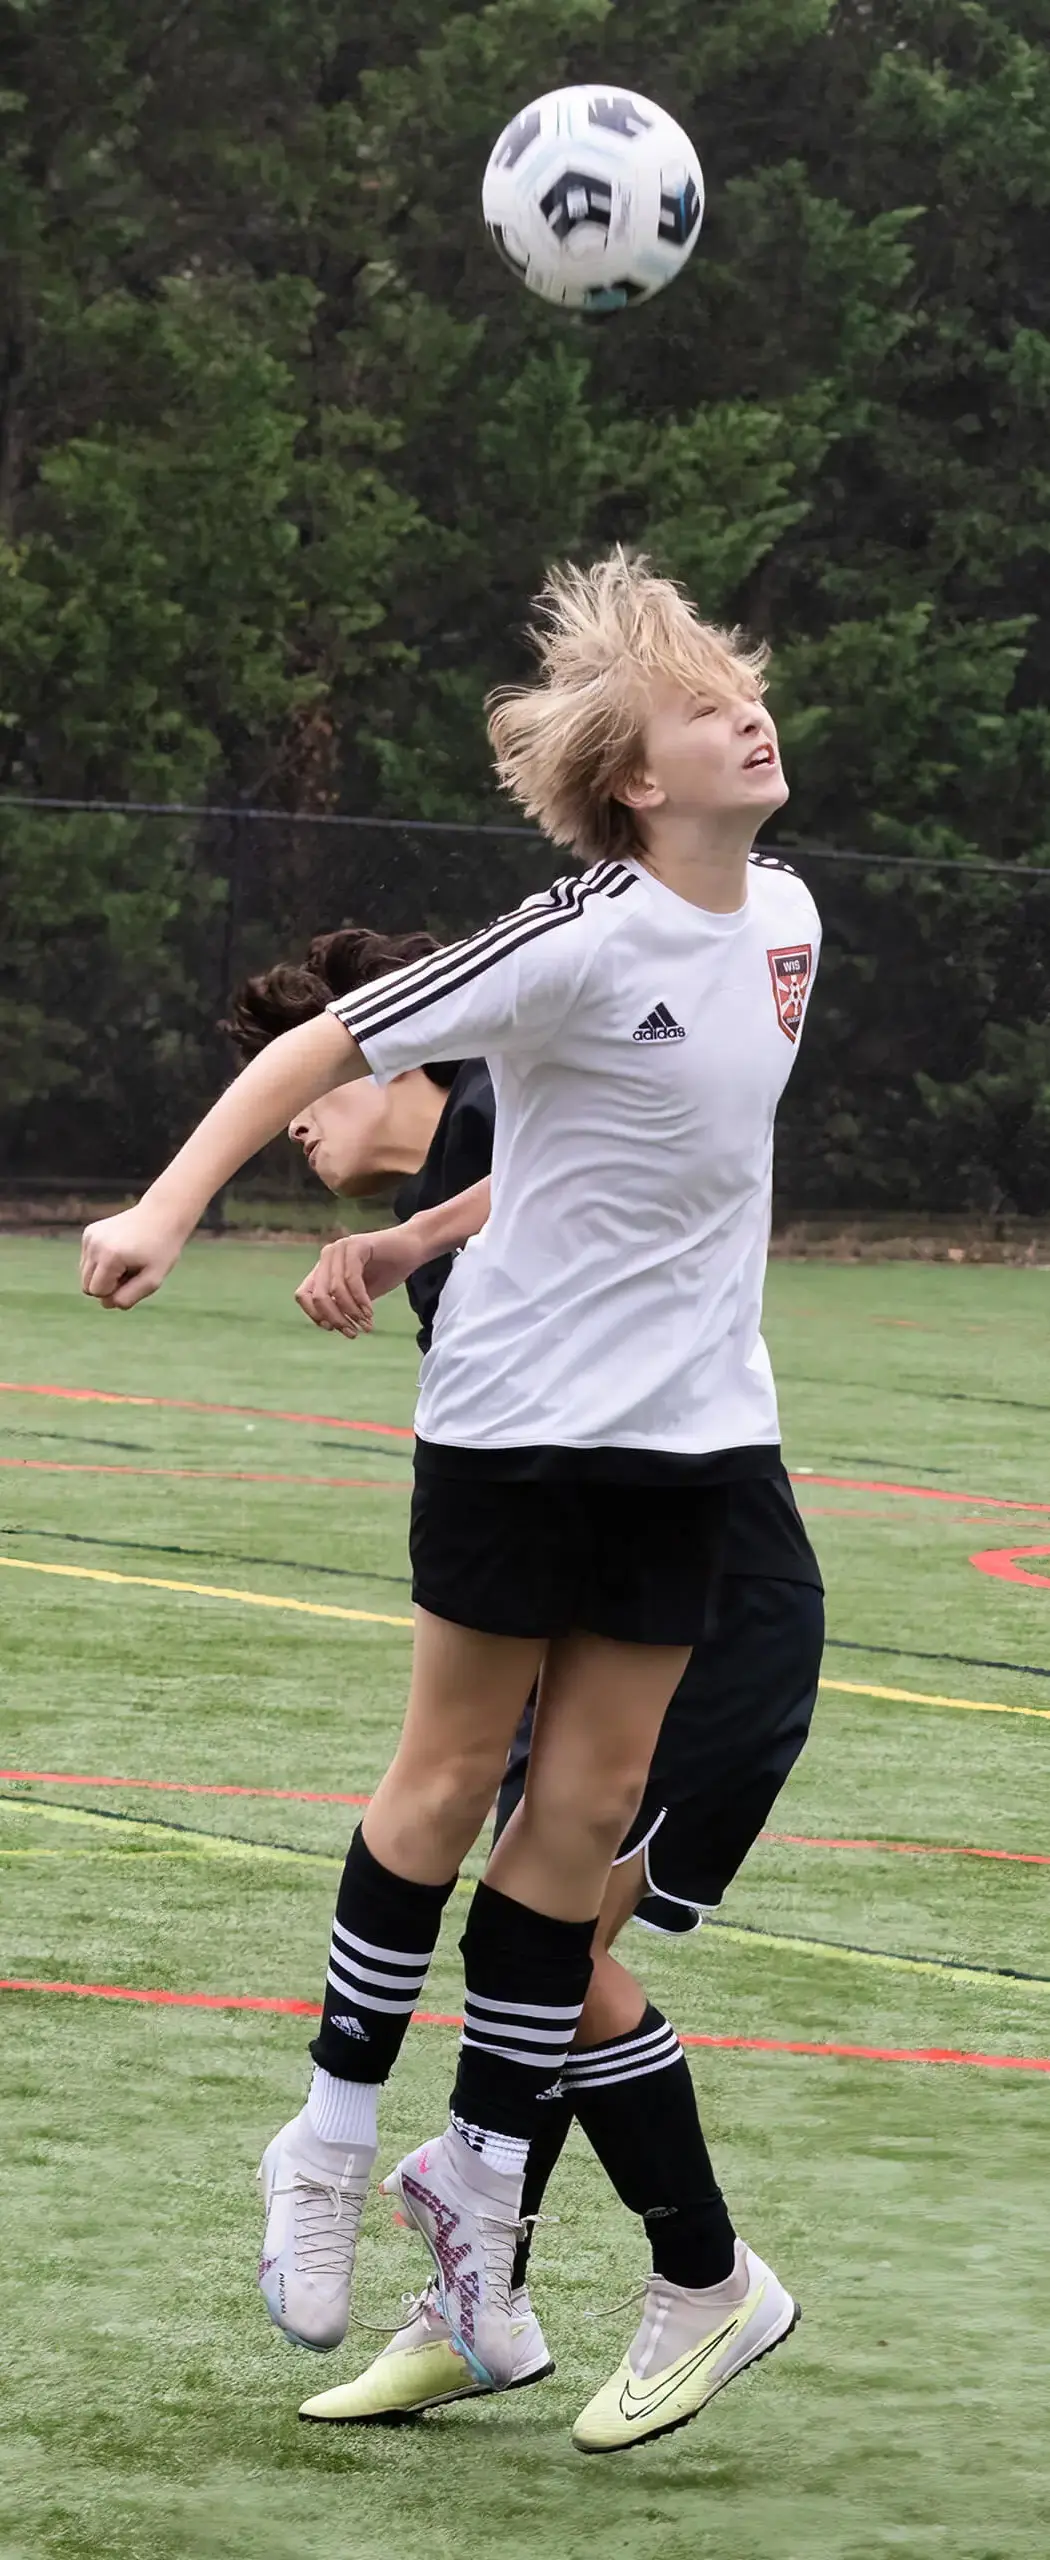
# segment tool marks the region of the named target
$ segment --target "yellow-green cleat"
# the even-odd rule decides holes
[[[439,2306],[436,2284],[431,2286],[413,2306],[411,2316],[364,2372],[351,2381],[307,2400],[298,2413],[303,2420],[332,2424],[395,2423],[470,2397],[492,2396],[492,2388],[478,2382],[452,2344],[450,2327]],[[540,2381],[555,2369],[525,2287],[512,2294],[513,2374],[503,2389],[516,2389]]]
[[[771,2351],[795,2328],[802,2313],[771,2269],[738,2240],[733,2275],[722,2285],[702,2292],[680,2287],[656,2274],[646,2282],[641,2323],[618,2370],[587,2405],[573,2428],[572,2443],[582,2453],[611,2452],[654,2440],[689,2423],[731,2379]]]

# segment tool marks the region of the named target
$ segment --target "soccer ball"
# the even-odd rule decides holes
[[[704,212],[704,182],[698,157],[686,134],[664,110],[630,91],[594,85],[565,88],[548,94],[522,110],[501,134],[488,163],[481,192],[484,218],[497,251],[525,286],[548,301],[591,313],[609,312],[651,298],[680,272],[695,245]]]

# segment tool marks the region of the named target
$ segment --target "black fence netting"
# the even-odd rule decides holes
[[[469,932],[566,868],[565,859],[528,831],[378,820],[289,818],[267,812],[68,807],[0,802],[0,1176],[9,1185],[132,1187],[155,1172],[230,1074],[234,1055],[217,1026],[240,979],[282,957],[300,957],[311,934],[353,920],[389,930],[423,927],[445,941]],[[1036,1218],[1050,1216],[1050,869],[872,860],[830,848],[783,851],[812,888],[824,920],[823,958],[802,1051],[780,1115],[777,1184],[779,1217],[875,1213]],[[274,1148],[263,1167],[269,1190],[291,1191],[303,1182],[290,1148]]]

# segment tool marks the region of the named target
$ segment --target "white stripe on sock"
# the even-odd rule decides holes
[[[487,2025],[481,2026],[468,2015],[464,2020],[464,2033],[481,2050],[498,2045],[512,2049],[525,2064],[542,2064],[545,2057],[556,2057],[560,2066],[568,2050],[568,2039],[530,2036],[525,2038],[515,2031]]]
[[[417,1968],[412,1971],[394,1972],[363,1963],[348,1953],[333,1938],[330,1949],[330,1961],[350,1978],[357,1979],[374,1988],[419,1993],[426,1973]]]
[[[544,2077],[560,2074],[564,2065],[564,2049],[560,2047],[552,2050],[545,2055],[527,2054],[504,2045],[483,2043],[465,2031],[461,2038],[462,2046],[515,2063]]]
[[[342,1980],[329,1965],[326,1975],[326,1980],[330,1988],[338,1994],[342,2001],[354,2007],[392,2016],[411,2016],[416,2002],[416,1993],[401,1999],[387,1999],[365,1992],[357,1987]]]
[[[592,2060],[603,2062],[650,2049],[669,2040],[677,2044],[677,2035],[670,2022],[665,2020],[655,2029],[643,2036],[637,2034],[612,2040],[603,2044],[578,2048],[573,2057],[574,2064],[584,2067]]]
[[[597,2088],[623,2084],[638,2077],[647,2076],[674,2065],[679,2057],[675,2052],[665,2052],[629,2069],[622,2066],[604,2071],[568,2078],[565,2073],[567,2093],[583,2096]]]
[[[577,2022],[581,2011],[582,2001],[564,2006],[548,2006],[527,2002],[514,2002],[502,1999],[496,1999],[467,1990],[466,1999],[469,2007],[492,2012],[509,2020],[518,2017]]]
[[[675,2065],[683,2053],[676,2031],[666,2021],[662,2027],[643,2038],[629,2039],[599,2047],[579,2050],[570,2054],[565,2066],[566,2085],[573,2090],[583,2090],[600,2085],[610,2085]]]
[[[397,1967],[426,1971],[432,1959],[433,1950],[418,1952],[386,1947],[364,1940],[347,1930],[336,1917],[332,1920],[333,1935],[357,1954]]]
[[[465,2005],[465,2022],[480,2040],[499,2034],[523,2045],[534,2045],[565,2052],[571,2040],[571,2028],[560,2034],[551,2029],[518,2026],[510,2018],[492,2019],[479,2018],[474,2015],[472,2004],[468,2001]]]

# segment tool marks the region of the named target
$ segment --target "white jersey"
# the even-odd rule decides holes
[[[440,1300],[432,1347],[423,1362],[416,1423],[420,1440],[453,1450],[664,1453],[673,1462],[733,1450],[773,1450],[780,1440],[776,1396],[760,1323],[770,1217],[774,1114],[797,1050],[819,952],[820,922],[810,892],[795,874],[760,857],[749,865],[746,905],[732,914],[709,913],[680,898],[634,861],[606,861],[543,892],[468,940],[338,1000],[329,1008],[352,1034],[380,1083],[421,1064],[484,1054],[497,1101],[490,1220],[458,1258]]]

